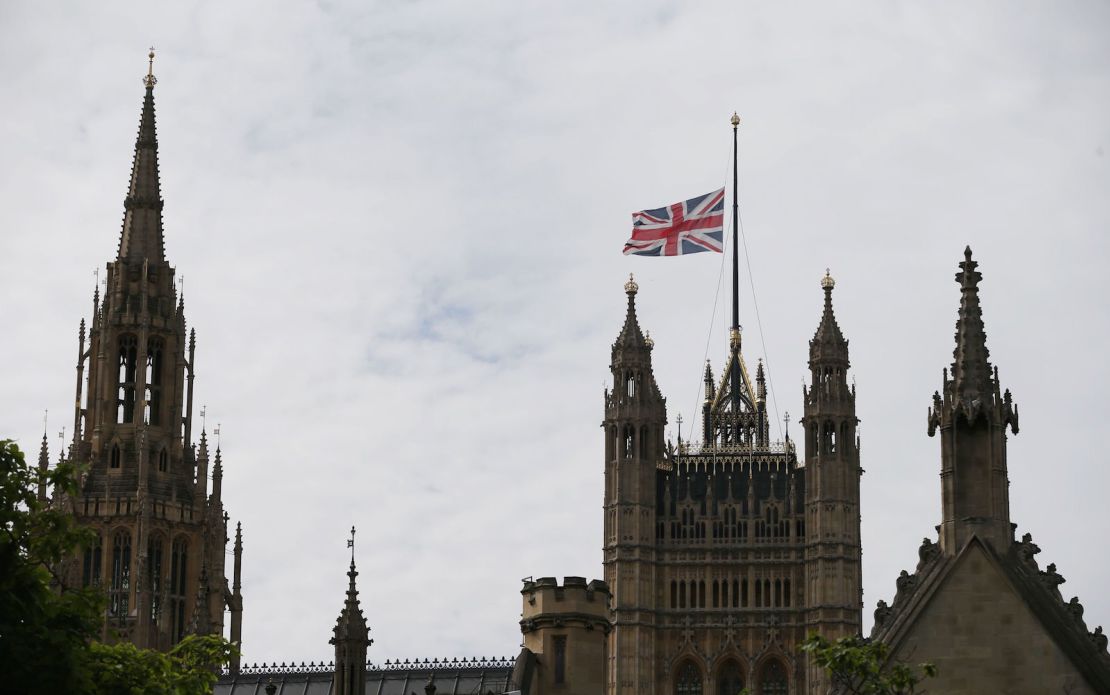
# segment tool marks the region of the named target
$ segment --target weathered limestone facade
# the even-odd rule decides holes
[[[939,676],[927,682],[928,691],[950,694],[1006,693],[1016,695],[1051,693],[1110,693],[1110,656],[1101,627],[1089,633],[1078,597],[1065,602],[1058,588],[1064,581],[1052,563],[1042,570],[1035,557],[1040,551],[1028,533],[1016,542],[1009,514],[1005,428],[1018,432],[1018,410],[989,363],[978,293],[980,274],[968,248],[956,278],[962,288],[953,364],[929,412],[929,435],[940,433],[942,510],[938,542],[924,538],[915,571],[901,573],[892,605],[879,601],[872,637],[892,646],[891,659],[913,663],[934,662]]]
[[[194,446],[193,396],[196,334],[186,330],[183,298],[176,293],[174,268],[165,259],[152,74],[148,75],[117,257],[107,264],[103,302],[97,287],[87,336],[84,320],[80,326],[73,436],[68,457],[89,468],[75,496],[56,496],[52,503],[69,507],[81,523],[97,531],[97,541],[69,563],[66,574],[77,585],[104,587],[109,598],[103,639],[123,638],[145,648],[168,649],[189,633],[223,633],[225,607],[231,612],[230,639],[238,641],[241,635],[242,597],[240,591],[242,531],[236,528],[233,584],[225,579],[225,549],[229,533],[222,500],[223,463],[220,449],[210,452],[206,434],[201,431],[199,448]]]
[[[595,695],[605,691],[606,665],[606,641],[610,630],[609,615],[610,592],[606,584],[598,579],[587,583],[583,577],[566,577],[560,586],[554,577],[543,577],[534,581],[526,580],[522,589],[523,607],[520,624],[524,639],[523,649],[515,664],[512,682],[522,695]]]
[[[856,435],[855,392],[847,383],[848,349],[832,310],[833,278],[825,276],[825,311],[810,347],[811,382],[804,392],[805,465],[799,464],[794,441],[771,442],[762,363],[751,380],[742,355],[740,329],[731,331],[729,358],[718,382],[706,365],[701,443],[665,444],[666,405],[652,373],[652,341],[641,332],[635,310],[636,282],[627,283],[628,306],[625,323],[612,349],[612,387],[605,392],[605,478],[604,561],[606,581],[613,590],[613,628],[608,645],[607,694],[735,694],[745,686],[762,695],[817,692],[822,679],[808,668],[796,646],[814,629],[832,637],[859,633],[861,626],[858,439]]]

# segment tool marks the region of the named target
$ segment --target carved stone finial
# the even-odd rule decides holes
[[[1061,602],[1063,601],[1059,588],[1060,585],[1067,581],[1057,572],[1055,563],[1050,563],[1044,572],[1040,572],[1040,579],[1044,586],[1054,593]]]
[[[926,537],[923,540],[919,550],[919,562],[916,569],[917,573],[921,571],[923,567],[939,554],[939,546]]]
[[[879,600],[876,608],[874,612],[874,620],[875,628],[878,629],[885,625],[889,618],[892,611],[888,604],[883,600]]]
[[[1018,553],[1020,558],[1029,568],[1039,571],[1039,566],[1034,556],[1042,551],[1033,541],[1030,533],[1025,533],[1018,545]]]
[[[1098,626],[1090,636],[1092,640],[1098,649],[1103,652],[1107,652],[1108,642],[1108,638],[1103,632],[1102,626]]]
[[[1084,612],[1084,606],[1079,602],[1078,597],[1072,597],[1065,607],[1068,611],[1078,622],[1083,623],[1082,617]]]
[[[894,601],[896,605],[911,593],[916,587],[918,579],[916,575],[909,574],[906,570],[902,570],[896,581],[897,592]]]
[[[143,79],[144,85],[149,88],[153,88],[157,82],[157,78],[153,75],[153,62],[155,54],[153,45],[150,49],[148,56],[148,73]]]

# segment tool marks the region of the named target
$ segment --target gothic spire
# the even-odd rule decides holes
[[[827,358],[838,358],[847,362],[848,352],[848,342],[844,337],[836,320],[832,300],[832,292],[835,286],[835,281],[827,270],[820,283],[825,295],[823,315],[813,338],[810,342],[811,361]]]
[[[153,89],[157,81],[152,72],[153,50],[149,53],[150,67],[144,81],[146,88],[127,195],[124,202],[125,210],[117,260],[142,262],[145,258],[152,262],[164,262],[164,248],[162,219],[161,215],[163,206],[160,189]]]
[[[626,318],[623,326],[613,346],[614,351],[624,348],[650,348],[651,346],[641,330],[637,318],[635,304],[635,297],[638,291],[638,285],[630,273],[629,280],[625,284],[625,289],[628,299]]]
[[[334,694],[339,695],[365,695],[366,653],[367,649],[373,642],[369,637],[369,629],[359,604],[356,583],[357,572],[354,557],[354,526],[348,544],[352,553],[350,568],[348,572],[349,584],[344,605],[333,632],[334,636],[329,642],[335,646],[335,665]]]
[[[968,246],[956,277],[961,289],[959,316],[956,327],[954,358],[950,375],[946,371],[942,390],[934,393],[933,404],[928,413],[928,433],[933,437],[939,429],[941,440],[942,521],[939,527],[941,551],[949,555],[957,553],[973,535],[990,542],[1002,553],[1014,539],[1009,519],[1008,479],[1005,430],[1008,426],[1015,435],[1018,431],[1018,411],[1009,391],[1001,392],[997,372],[990,365],[977,285],[982,278]]]
[[[45,503],[47,499],[46,480],[46,476],[49,466],[49,462],[48,441],[46,432],[44,431],[38,460],[39,478],[37,492],[37,497],[39,501]]]
[[[965,260],[959,264],[961,271],[955,275],[961,287],[961,299],[955,337],[956,345],[953,355],[951,391],[956,400],[967,402],[982,398],[993,393],[992,374],[978,294],[978,284],[983,277],[976,269],[978,263],[972,260],[972,252],[969,246],[964,251]]]
[[[369,632],[365,618],[360,606],[356,584],[357,572],[354,559],[352,559],[348,573],[349,583],[344,606],[337,621],[334,633],[336,641],[347,640],[366,641]]]

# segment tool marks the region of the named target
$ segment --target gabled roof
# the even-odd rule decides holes
[[[1051,639],[1089,683],[1099,692],[1110,692],[1110,657],[1100,628],[1090,633],[1082,617],[1082,607],[1076,598],[1065,605],[1057,587],[1064,580],[1055,572],[1055,565],[1049,565],[1046,571],[1041,571],[1034,556],[1039,550],[1027,533],[1021,541],[1014,541],[1005,554],[997,553],[990,543],[973,536],[956,555],[940,553],[938,546],[926,539],[921,548],[919,565],[913,574],[903,571],[897,582],[898,590],[892,606],[886,607],[882,601],[875,614],[875,624],[870,637],[888,644],[892,656],[896,654],[946,582],[971,553],[980,551],[1007,581],[1014,594],[1026,605]]]

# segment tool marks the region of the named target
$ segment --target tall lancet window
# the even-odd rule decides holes
[[[136,369],[137,351],[136,338],[131,335],[123,335],[120,340],[118,375],[117,423],[132,423],[134,419]]]
[[[102,574],[102,547],[101,538],[98,532],[93,542],[84,550],[82,578],[82,583],[84,587],[100,585]]]
[[[150,339],[147,346],[146,367],[146,410],[144,414],[144,420],[147,424],[158,425],[160,421],[163,362],[163,341],[156,337]]]
[[[131,535],[129,531],[119,531],[114,535],[112,554],[112,571],[109,595],[109,614],[114,617],[123,618],[127,616],[128,612],[130,585],[131,546]]]
[[[148,545],[148,571],[147,584],[151,593],[151,620],[154,625],[159,625],[162,611],[164,586],[163,581],[163,553],[164,545],[161,537],[154,536],[150,538]]]
[[[173,542],[171,550],[169,600],[171,624],[171,640],[175,643],[184,637],[186,624],[186,601],[187,541],[183,539],[178,539]]]

